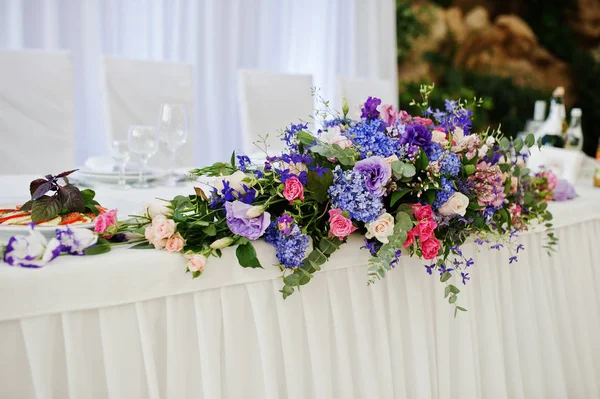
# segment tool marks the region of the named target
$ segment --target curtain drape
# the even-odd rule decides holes
[[[77,152],[77,161],[81,163],[89,156],[106,154],[110,128],[108,124],[101,57],[107,55],[137,59],[191,63],[195,69],[195,129],[196,139],[195,158],[197,165],[207,164],[227,156],[235,142],[241,139],[237,93],[237,69],[252,68],[288,73],[311,73],[322,96],[336,105],[336,78],[341,75],[396,80],[395,47],[395,4],[393,0],[303,0],[7,0],[0,3],[0,49],[36,48],[41,49],[68,49],[74,55]]]

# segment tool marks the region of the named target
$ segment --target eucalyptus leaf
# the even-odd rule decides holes
[[[403,176],[407,178],[411,178],[411,177],[415,176],[416,172],[416,167],[411,164],[405,164],[403,171]]]
[[[406,232],[412,229],[413,225],[410,215],[404,212],[400,211],[396,213],[396,226],[399,226],[400,229]]]
[[[440,278],[440,282],[445,282],[451,278],[451,274],[448,272],[444,272]]]
[[[285,299],[294,292],[294,288],[289,285],[285,284],[280,291],[283,295],[284,300]]]
[[[301,275],[296,273],[292,273],[284,278],[283,280],[286,285],[291,286],[298,286],[300,281]]]
[[[393,161],[391,165],[392,170],[394,177],[399,178],[403,177],[403,176],[405,165],[403,162],[399,161]]]
[[[523,141],[523,139],[519,137],[520,138],[515,139],[513,144],[516,152],[521,152],[522,149],[524,144]]]
[[[525,144],[530,148],[534,146],[535,142],[535,138],[534,134],[531,133],[527,135],[525,139]]]
[[[499,145],[500,143],[500,148],[505,151],[507,151],[510,147],[510,142],[508,138],[504,137],[501,138]]]

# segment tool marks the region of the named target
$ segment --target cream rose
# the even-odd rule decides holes
[[[465,137],[464,130],[460,127],[456,127],[453,132],[453,139],[457,142],[455,143],[460,143]]]
[[[455,192],[448,200],[448,201],[439,208],[438,211],[441,215],[448,216],[456,214],[463,216],[465,215],[468,204],[469,206],[469,201],[468,197],[463,194],[459,192]]]
[[[327,143],[332,145],[335,144],[339,145],[342,149],[348,147],[352,145],[352,141],[347,138],[341,134],[341,128],[338,126],[329,127],[326,133],[325,131],[320,137],[320,139]]]
[[[485,144],[478,150],[478,154],[480,158],[483,158],[487,153],[489,149],[489,147]]]
[[[392,235],[394,231],[394,217],[388,213],[383,213],[377,220],[366,225],[367,231],[366,238],[371,238],[375,237],[379,241],[385,244],[389,243],[388,236]]]
[[[242,192],[246,192],[243,188],[244,184],[249,187],[251,186],[251,182],[244,182],[243,180],[250,177],[241,171],[235,171],[232,175],[219,177],[213,183],[215,188],[220,192],[224,188],[223,181],[229,182],[229,187],[237,191]]]
[[[185,244],[185,240],[183,238],[179,233],[176,233],[170,237],[167,241],[165,247],[166,251],[171,252],[180,252],[183,248]]]
[[[391,165],[394,161],[398,161],[399,159],[397,155],[394,154],[390,156],[386,158],[385,157],[385,161],[391,166]]]
[[[439,143],[440,145],[445,146],[449,143],[444,132],[437,130],[433,130],[432,133],[432,141],[435,142]]]
[[[195,254],[188,257],[189,260],[187,264],[188,269],[192,272],[201,272],[203,271],[205,267],[207,262],[207,258],[203,255],[199,254]]]
[[[168,202],[164,201],[154,201],[152,202],[147,202],[143,203],[142,208],[143,206],[142,214],[147,214],[153,219],[159,215],[170,216],[173,214],[173,210],[167,207]]]

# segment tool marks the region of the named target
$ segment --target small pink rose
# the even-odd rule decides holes
[[[427,206],[422,206],[415,210],[414,209],[414,214],[415,216],[418,220],[429,219],[433,216],[433,212],[431,206],[429,205],[425,205]]]
[[[433,237],[422,243],[421,247],[422,251],[422,255],[425,260],[430,260],[434,259],[437,255],[439,251],[440,247],[440,242],[434,237]]]
[[[291,177],[286,180],[284,189],[283,194],[284,196],[290,203],[297,199],[304,200],[304,189],[302,184],[297,177]]]
[[[180,234],[181,233],[176,233],[170,237],[167,241],[165,247],[166,251],[171,252],[180,252],[183,248],[185,244],[185,240],[183,238]]]
[[[96,223],[94,229],[95,233],[104,233],[111,227],[116,225],[117,221],[117,211],[118,210],[114,209],[101,214],[97,216]]]
[[[545,172],[545,176],[547,179],[547,189],[552,191],[555,190],[558,184],[558,178],[556,174],[550,170],[549,170]]]
[[[188,269],[192,272],[201,272],[203,271],[205,267],[207,262],[207,258],[203,255],[199,254],[195,254],[190,256],[187,264]]]
[[[339,209],[332,209],[329,211],[330,219],[329,217],[330,229],[330,234],[340,239],[342,239],[350,235],[354,231],[358,229],[352,225],[352,221],[342,215],[342,211]]]
[[[381,105],[378,107],[380,112],[380,115],[381,119],[385,121],[388,125],[393,125],[399,118],[399,114],[398,110],[392,105],[386,104],[385,105]]]
[[[437,226],[437,224],[434,220],[425,219],[420,221],[415,227],[415,233],[419,236],[421,243],[427,241],[433,237],[435,239],[434,230]]]
[[[175,232],[175,223],[172,219],[168,219],[163,215],[159,215],[154,218],[152,222],[152,226],[154,230],[154,235],[156,239],[167,239],[172,236]]]
[[[415,240],[414,228],[407,232],[407,238],[405,242],[403,243],[403,247],[408,247],[414,244]]]

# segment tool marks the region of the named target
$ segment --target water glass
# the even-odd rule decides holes
[[[123,189],[128,189],[131,188],[127,185],[125,177],[125,170],[126,166],[130,159],[129,144],[128,140],[113,140],[111,150],[111,155],[117,164],[119,169],[119,173],[118,186]]]
[[[135,186],[141,188],[147,188],[151,186],[148,183],[146,174],[148,161],[151,157],[157,153],[158,149],[158,138],[155,126],[133,126],[129,128],[128,138],[129,150],[131,154],[136,154],[140,161],[139,183]]]
[[[169,104],[168,103],[160,105],[159,118],[157,126],[159,139],[166,147],[170,155],[170,169],[169,178],[167,182],[167,186],[174,186],[177,182],[175,171],[176,165],[176,151],[187,141],[188,133],[188,106],[185,104]]]

